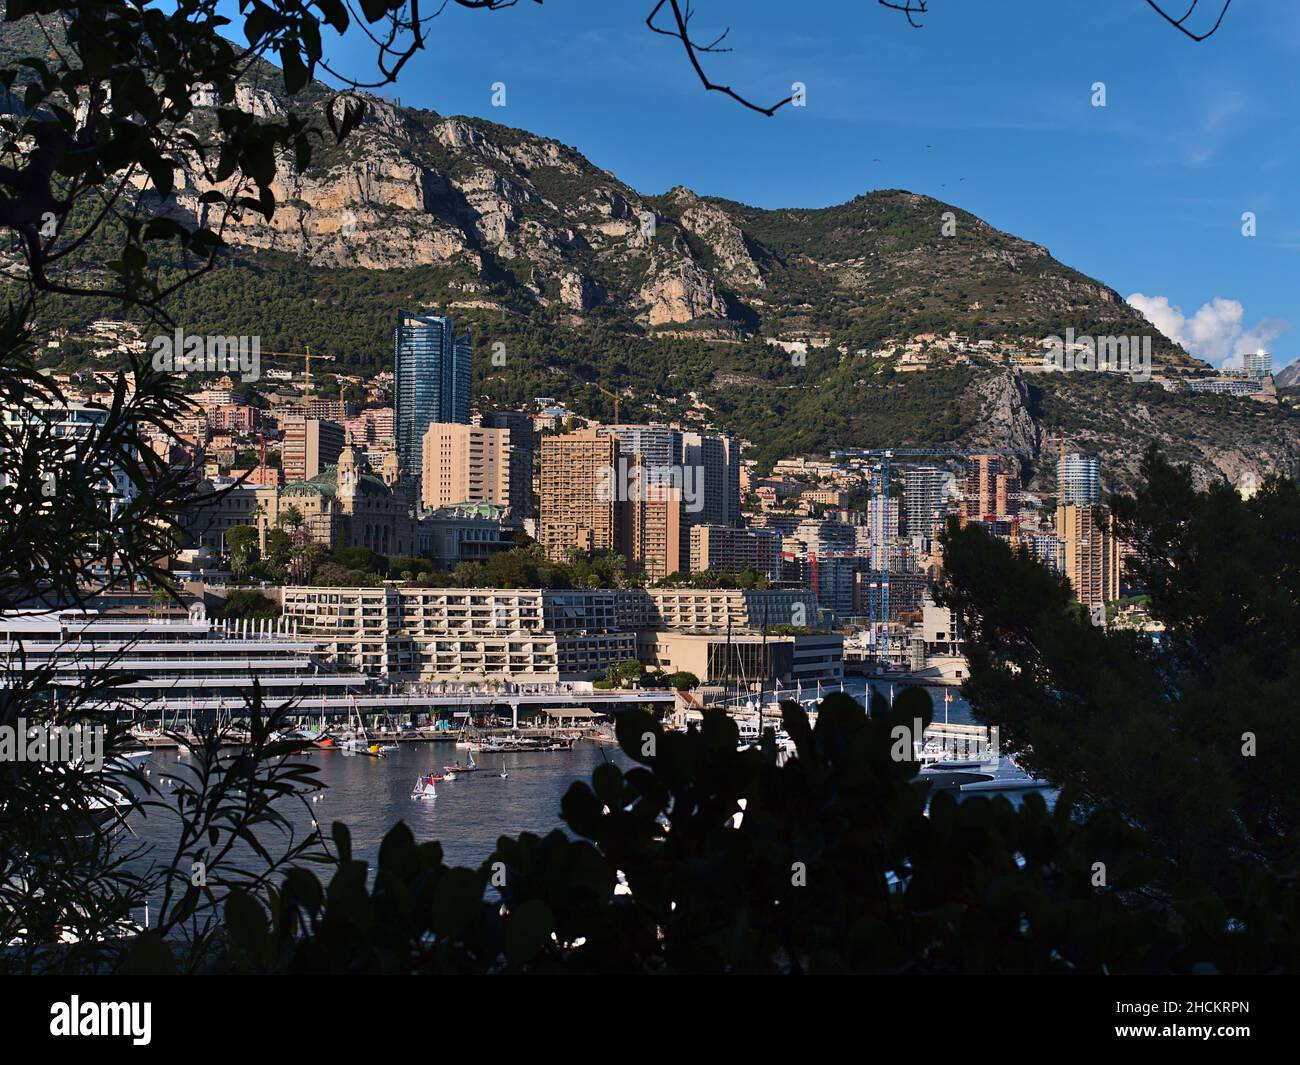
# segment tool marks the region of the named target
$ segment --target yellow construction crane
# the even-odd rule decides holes
[[[607,389],[597,383],[596,386],[599,391],[614,401],[614,425],[621,424],[620,417],[620,410],[621,400],[618,394]]]
[[[336,361],[334,356],[318,353],[314,354],[310,352],[310,348],[305,346],[304,352],[269,351],[261,351],[261,355],[301,358],[305,359],[305,385],[304,392],[308,398],[311,394],[311,362],[313,358],[320,360]]]

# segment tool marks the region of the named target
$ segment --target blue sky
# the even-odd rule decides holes
[[[698,37],[731,28],[732,53],[705,58],[713,78],[763,102],[779,100],[796,80],[807,85],[807,106],[762,118],[699,86],[678,44],[644,28],[650,0],[523,0],[513,9],[485,13],[451,6],[432,24],[428,50],[415,58],[388,95],[443,113],[476,115],[557,138],[646,194],[678,185],[764,207],[830,205],[876,188],[900,187],[941,198],[1046,247],[1058,258],[1139,301],[1161,328],[1216,364],[1263,342],[1280,367],[1300,354],[1300,292],[1294,282],[1300,238],[1296,191],[1300,4],[1293,0],[1235,0],[1218,34],[1198,45],[1168,26],[1141,0],[932,0],[921,30],[870,0],[696,0]],[[344,68],[363,73],[371,56],[353,33],[334,53]],[[492,83],[506,84],[506,107],[491,106]],[[1245,211],[1255,212],[1257,236],[1241,235]],[[1093,83],[1105,82],[1106,107],[1093,107]],[[1191,0],[1163,0],[1169,11]],[[1217,11],[1223,0],[1200,0]]]

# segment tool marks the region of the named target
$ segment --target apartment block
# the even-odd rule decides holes
[[[1080,506],[1064,505],[1058,507],[1056,514],[1056,532],[1062,543],[1063,570],[1071,584],[1076,600],[1087,607],[1103,604],[1119,598],[1120,555],[1113,531],[1113,522],[1106,508],[1098,505]]]
[[[589,429],[542,439],[539,481],[539,541],[550,558],[563,560],[572,549],[587,553],[625,550],[626,502],[617,491],[608,490],[613,479],[610,472],[619,469],[620,446],[616,438]]]
[[[282,469],[287,483],[307,480],[318,476],[328,466],[337,462],[345,446],[345,434],[342,426],[335,422],[311,418],[301,415],[289,415],[280,420],[284,435],[281,453]]]
[[[699,631],[754,630],[782,625],[810,626],[816,624],[817,604],[812,592],[807,589],[768,589],[762,590],[667,588],[628,588],[615,592],[619,627],[623,629],[670,629],[684,631]]]
[[[535,451],[533,419],[529,414],[515,411],[500,411],[483,414],[480,420],[481,425],[487,428],[508,430],[509,434],[510,450],[509,477],[509,519],[517,525],[534,515],[533,490]]]
[[[695,572],[704,571],[735,574],[748,566],[774,581],[780,577],[781,534],[775,530],[735,528],[730,525],[696,525],[690,529],[690,569]]]
[[[510,431],[464,424],[435,422],[428,426],[422,441],[421,497],[424,507],[432,509],[465,502],[485,502],[507,507],[510,502]]]
[[[635,569],[641,569],[649,581],[659,581],[671,574],[688,570],[690,563],[690,538],[681,489],[661,484],[647,484],[627,506],[628,529],[626,534],[628,562]]]
[[[1063,451],[1057,465],[1057,495],[1059,505],[1083,508],[1100,503],[1101,495],[1100,460],[1078,453],[1067,454]]]
[[[558,681],[562,677],[599,675],[618,662],[636,657],[635,634],[606,627],[616,618],[611,597],[598,594],[503,589],[339,588],[284,588],[282,597],[284,615],[295,619],[300,634],[311,638],[336,662],[397,678],[428,682],[451,679],[508,680],[521,683]]]
[[[249,434],[253,432],[260,426],[260,410],[249,405],[228,404],[207,409],[207,427],[214,433],[228,432]]]
[[[993,454],[980,454],[967,457],[963,509],[966,517],[978,520],[994,520],[1013,515],[1014,494],[1018,486],[1018,478],[1013,459]]]

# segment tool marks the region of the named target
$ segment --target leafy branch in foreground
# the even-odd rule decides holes
[[[1157,634],[1094,627],[1071,603],[1068,584],[1030,558],[974,527],[948,529],[944,539],[946,601],[965,621],[970,672],[964,690],[978,719],[999,726],[1002,739],[1033,773],[1076,787],[1085,809],[1110,809],[1143,831],[1148,850],[1167,864],[1161,882],[1168,893],[1182,877],[1203,880],[1226,892],[1238,892],[1257,870],[1293,878],[1300,863],[1300,799],[1293,785],[1294,743],[1293,701],[1300,677],[1300,488],[1290,479],[1272,478],[1248,501],[1226,484],[1197,493],[1187,470],[1172,466],[1153,445],[1142,460],[1142,483],[1134,495],[1112,498],[1117,538],[1131,549],[1127,564],[1129,583],[1150,593],[1149,611],[1163,631]]]
[[[625,711],[617,722],[622,749],[641,765],[625,771],[608,762],[565,795],[562,812],[570,831],[503,839],[478,869],[448,867],[437,842],[417,843],[403,823],[387,833],[371,883],[367,863],[354,857],[345,825],[332,827],[339,863],[327,887],[305,869],[294,869],[266,896],[234,890],[225,905],[229,947],[209,959],[213,971],[320,973],[1052,972],[1255,971],[1296,968],[1296,898],[1282,883],[1260,875],[1246,894],[1227,898],[1190,885],[1165,907],[1151,905],[1141,891],[1154,871],[1138,832],[1107,811],[1081,818],[1067,793],[1051,809],[1036,795],[1016,810],[1004,799],[928,797],[915,763],[893,759],[897,730],[930,719],[929,696],[913,688],[869,714],[846,695],[822,701],[815,730],[796,703],[783,704],[783,718],[799,754],[779,766],[770,730],[761,749],[737,749],[738,729],[724,712],[712,711],[688,733],[665,732],[647,712]],[[147,936],[125,953],[123,971],[168,970],[163,941]],[[1108,870],[1104,886],[1097,882],[1097,862]]]
[[[317,787],[311,766],[288,760],[298,747],[277,741],[271,734],[287,725],[288,707],[263,714],[259,689],[248,709],[254,732],[252,744],[238,755],[223,751],[214,726],[192,748],[193,778],[183,773],[167,794],[120,757],[133,743],[128,726],[139,709],[128,685],[140,677],[112,668],[131,651],[129,643],[110,656],[55,667],[56,657],[35,655],[19,639],[6,646],[0,670],[0,727],[26,745],[29,729],[101,734],[103,767],[69,759],[0,758],[0,971],[85,971],[105,968],[137,928],[146,904],[164,894],[162,927],[175,941],[205,953],[214,930],[211,914],[229,885],[263,885],[285,860],[307,860],[319,853],[318,840],[289,841],[283,853],[274,856],[257,832],[286,828],[282,801]],[[76,407],[31,362],[32,339],[20,307],[0,322],[0,515],[0,611],[9,616],[30,611],[62,615],[75,632],[79,612],[100,591],[138,584],[168,587],[164,561],[178,540],[182,512],[195,495],[191,471],[169,466],[150,445],[150,431],[175,440],[173,425],[187,405],[176,379],[142,366],[104,380],[111,397],[107,405]],[[178,845],[171,863],[145,864],[146,854],[131,840],[130,813],[176,818]],[[193,876],[195,861],[204,863],[206,890],[193,894],[175,887]]]

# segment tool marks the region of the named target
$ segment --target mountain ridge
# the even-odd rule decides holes
[[[596,384],[623,394],[623,415],[710,422],[749,437],[765,464],[785,454],[888,445],[1013,446],[1022,452],[1032,483],[1050,483],[1053,452],[1063,440],[1101,455],[1118,485],[1132,477],[1145,439],[1156,439],[1195,468],[1201,481],[1297,470],[1300,436],[1290,408],[1265,409],[1248,401],[1172,393],[1105,374],[1026,375],[1003,359],[963,360],[932,347],[924,372],[900,372],[897,355],[914,337],[959,335],[1032,352],[1048,334],[1151,335],[1158,374],[1204,370],[1105,284],[1055,260],[1046,247],[998,230],[960,207],[902,189],[876,190],[827,208],[758,208],[677,185],[657,195],[643,194],[569,145],[480,117],[444,115],[368,96],[365,120],[341,145],[326,141],[304,174],[281,170],[274,185],[279,207],[270,223],[249,213],[229,229],[230,256],[221,269],[178,292],[172,313],[191,332],[259,334],[264,350],[318,350],[336,355],[338,369],[369,372],[391,365],[391,330],[396,308],[440,307],[473,329],[476,391],[484,405],[517,405],[553,394],[589,416],[610,417],[613,408]],[[43,310],[44,323],[75,339],[88,321],[121,313],[101,302],[53,300]],[[239,97],[240,106],[265,116],[288,107],[277,71],[265,64]],[[187,172],[163,209],[194,220],[205,186]],[[314,83],[293,99],[296,108],[320,113],[333,93]]]

